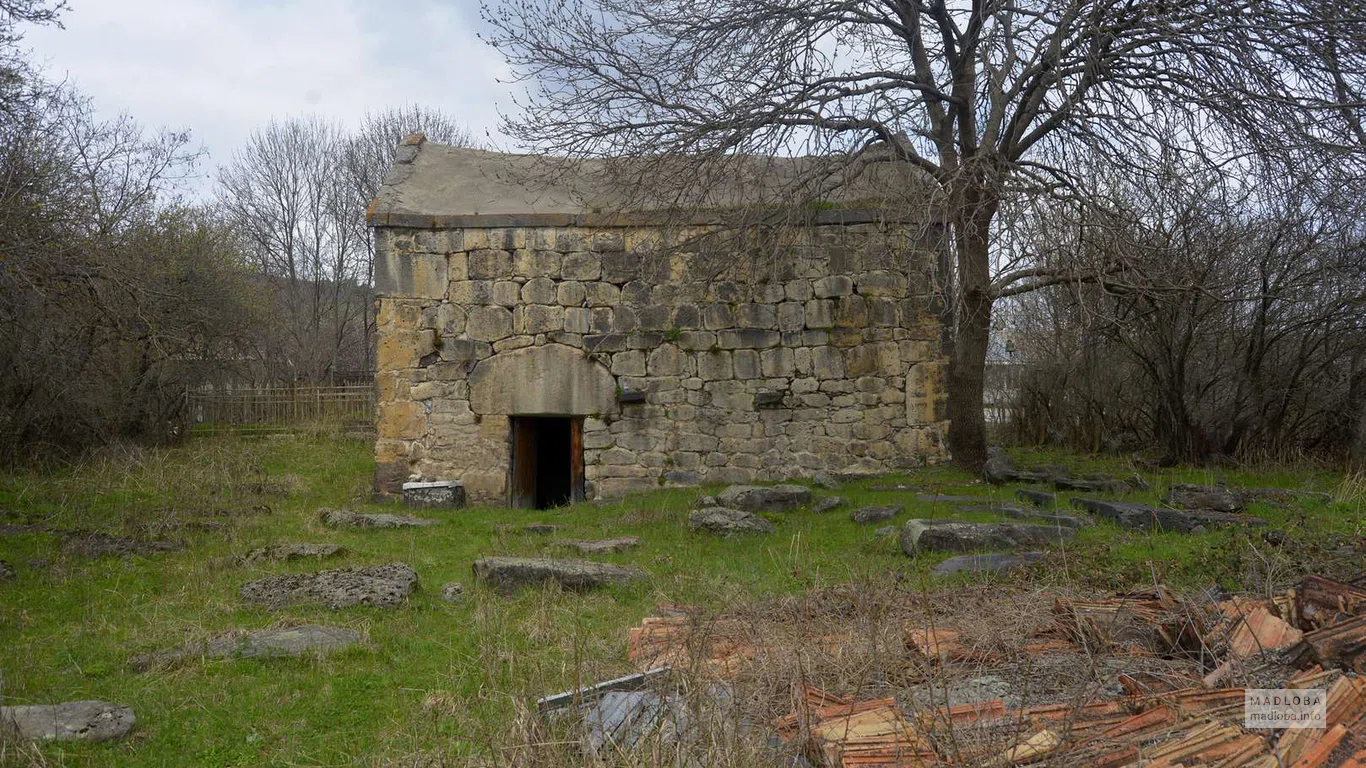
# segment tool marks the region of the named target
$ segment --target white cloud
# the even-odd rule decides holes
[[[227,160],[253,129],[272,118],[314,114],[351,123],[368,111],[412,102],[443,109],[480,136],[496,127],[495,103],[508,103],[506,87],[495,81],[507,72],[498,54],[477,40],[478,10],[476,0],[407,0],[403,3],[367,0],[74,0],[61,28],[30,29],[25,40],[53,78],[67,77],[95,101],[98,111],[111,116],[124,111],[149,127],[187,128],[211,152],[206,171]]]

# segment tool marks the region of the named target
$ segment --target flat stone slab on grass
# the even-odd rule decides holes
[[[16,734],[21,738],[39,741],[111,741],[125,737],[137,723],[133,709],[123,705],[95,700],[83,700],[51,705],[0,706],[0,729]]]
[[[1082,498],[1073,498],[1072,504],[1111,521],[1126,529],[1186,532],[1198,532],[1209,526],[1226,525],[1241,525],[1258,526],[1267,525],[1264,520],[1239,514],[1202,510],[1177,510],[1146,506],[1134,503]]]
[[[764,511],[781,511],[803,506],[809,503],[812,497],[811,489],[803,486],[793,485],[759,486],[738,485],[725,488],[716,498],[719,507],[755,512]]]
[[[1021,488],[1016,490],[1016,497],[1035,506],[1043,507],[1047,507],[1055,505],[1057,501],[1057,495],[1054,493]]]
[[[337,510],[325,509],[320,511],[320,519],[326,525],[337,528],[378,529],[393,529],[409,527],[424,527],[437,524],[438,520],[386,513],[359,513],[346,510]]]
[[[1174,484],[1168,490],[1163,499],[1169,505],[1182,509],[1202,509],[1230,513],[1243,512],[1244,505],[1241,499],[1231,490],[1223,487],[1186,484]]]
[[[600,540],[565,540],[554,542],[558,546],[575,549],[584,554],[595,554],[616,553],[640,546],[641,538],[634,536],[627,536]]]
[[[417,584],[417,574],[404,563],[392,563],[384,565],[362,566],[323,571],[315,573],[275,576],[249,582],[240,589],[240,596],[245,601],[273,608],[278,608],[301,602],[319,602],[333,609],[358,606],[397,607],[405,602]]]
[[[1120,479],[1096,477],[1081,478],[1063,477],[1053,479],[1053,487],[1060,491],[1079,491],[1097,493],[1105,493],[1118,495],[1127,493],[1134,489],[1126,482]]]
[[[812,504],[810,508],[813,513],[824,513],[840,507],[844,504],[844,499],[838,496],[828,496],[818,500]]]
[[[689,527],[693,530],[702,530],[725,536],[749,533],[770,533],[776,530],[772,523],[748,511],[721,507],[711,507],[693,511],[689,517]]]
[[[973,573],[998,573],[1029,566],[1043,559],[1045,553],[1037,552],[1021,552],[962,555],[949,558],[935,566],[930,573],[937,575],[947,575],[966,572]]]
[[[1006,522],[996,523],[977,523],[948,520],[910,520],[903,524],[900,539],[902,551],[913,556],[922,551],[971,552],[981,550],[1013,550],[1020,547],[1042,547],[1072,538],[1076,533],[1075,529],[1069,528]]]
[[[235,630],[217,635],[206,640],[189,643],[179,648],[138,655],[130,659],[130,666],[137,671],[174,665],[197,658],[261,658],[296,657],[311,653],[326,654],[352,647],[361,641],[360,633],[349,629],[319,625],[308,625],[295,627],[251,630]]]
[[[551,582],[555,582],[568,589],[580,591],[647,578],[649,574],[641,568],[577,559],[555,559],[512,557],[490,557],[477,560],[473,566],[475,577],[501,594],[509,594],[525,587]]]
[[[1032,523],[1046,525],[1058,525],[1071,528],[1080,528],[1090,524],[1089,520],[1077,516],[1062,514],[1052,514],[1006,506],[993,510],[1003,516]]]
[[[525,525],[522,529],[523,532],[528,534],[547,535],[563,530],[563,526],[553,524],[541,523],[532,523]]]
[[[65,532],[61,548],[63,552],[86,557],[145,555],[172,552],[184,549],[184,543],[172,541],[140,539],[98,532],[82,531]]]
[[[896,505],[894,506],[874,506],[857,509],[851,512],[849,517],[852,522],[859,524],[872,524],[889,520],[904,511],[904,506]]]
[[[241,561],[248,562],[271,561],[284,562],[310,558],[319,560],[340,555],[346,552],[345,548],[337,545],[323,544],[291,543],[293,544],[275,544],[250,550],[240,557]]]

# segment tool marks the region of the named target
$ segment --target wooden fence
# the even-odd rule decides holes
[[[368,428],[373,425],[375,412],[375,387],[370,384],[360,385],[239,388],[194,390],[187,393],[188,416],[192,426],[210,430],[233,429],[285,430],[320,425],[354,426]]]

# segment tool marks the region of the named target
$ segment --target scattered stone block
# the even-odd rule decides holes
[[[255,580],[241,587],[240,596],[244,601],[272,608],[278,608],[301,602],[319,602],[333,609],[358,606],[396,607],[405,603],[418,581],[417,574],[404,563],[392,563],[384,565],[353,567],[303,574],[284,575]]]
[[[977,496],[930,494],[917,494],[917,500],[926,503],[955,504],[981,504],[990,500],[985,497]]]
[[[889,520],[904,511],[904,506],[872,506],[853,510],[849,516],[851,521],[858,524],[872,524]]]
[[[995,455],[989,457],[983,466],[982,473],[983,479],[991,484],[998,485],[1016,481],[1017,470],[1013,459],[1005,455]]]
[[[136,724],[136,718],[132,708],[123,705],[95,700],[83,700],[51,705],[0,706],[0,730],[8,731],[19,738],[38,741],[84,741],[97,742],[117,740],[126,736]]]
[[[326,526],[338,528],[375,529],[393,529],[409,527],[424,527],[436,524],[437,520],[385,513],[359,513],[346,510],[322,509],[320,513],[320,519]]]
[[[897,534],[899,530],[898,526],[883,526],[876,529],[874,535],[878,538],[889,537]]]
[[[689,527],[693,530],[703,530],[724,536],[747,533],[770,533],[776,530],[772,523],[748,511],[719,507],[712,507],[693,511],[689,517]]]
[[[436,481],[434,482],[406,482],[401,487],[403,503],[408,507],[423,508],[455,509],[464,507],[466,502],[466,491],[458,481]]]
[[[719,506],[719,503],[715,496],[703,496],[698,498],[694,506],[698,508],[702,508]]]
[[[1016,490],[1016,497],[1019,499],[1040,507],[1050,507],[1055,505],[1057,500],[1056,494],[1047,492],[1021,488]]]
[[[598,540],[564,540],[555,542],[556,545],[575,549],[584,554],[601,554],[621,552],[641,545],[641,538],[633,536],[627,536]]]
[[[1175,484],[1169,488],[1163,499],[1167,504],[1180,509],[1203,509],[1229,513],[1243,512],[1244,506],[1242,500],[1232,491],[1224,487],[1187,484]]]
[[[640,568],[584,560],[511,557],[490,557],[477,560],[473,566],[475,578],[502,594],[509,594],[525,587],[554,582],[567,589],[581,591],[648,578],[648,573]]]
[[[563,529],[563,526],[538,522],[525,525],[522,529],[523,533],[538,535],[547,535],[555,533]]]
[[[441,587],[441,597],[444,602],[451,603],[462,601],[465,595],[463,585],[459,582],[448,582]]]
[[[901,547],[906,554],[913,556],[923,551],[971,552],[981,550],[1013,550],[1020,547],[1042,547],[1073,537],[1076,529],[1005,522],[997,523],[976,523],[947,520],[910,520],[903,524],[901,532]]]
[[[1112,478],[1103,478],[1099,477],[1085,478],[1057,477],[1052,480],[1055,489],[1061,491],[1075,491],[1113,494],[1117,495],[1126,493],[1131,490],[1129,484],[1124,481]]]
[[[965,572],[972,573],[998,573],[1026,567],[1039,561],[1045,556],[1042,552],[1020,552],[961,555],[949,558],[935,566],[930,572],[935,575],[946,575]]]
[[[1239,514],[1200,510],[1180,510],[1152,507],[1134,503],[1082,498],[1073,498],[1072,504],[1111,521],[1126,529],[1168,531],[1189,533],[1203,531],[1209,525],[1238,525],[1261,526],[1266,524],[1264,520]]]
[[[13,580],[16,576],[15,570],[13,568],[9,563],[3,560],[0,560],[0,582]]]
[[[843,505],[844,499],[838,496],[828,496],[820,499],[811,505],[811,511],[815,513],[824,513],[837,508]]]
[[[155,668],[168,667],[198,658],[257,658],[298,657],[309,653],[328,654],[354,646],[362,641],[360,633],[350,629],[318,625],[305,625],[296,627],[229,631],[205,640],[189,643],[179,648],[138,655],[130,659],[130,667],[140,672]]]
[[[809,503],[812,497],[811,489],[803,486],[793,485],[759,486],[737,485],[726,489],[717,495],[717,503],[722,507],[752,512],[767,511],[781,511],[803,506]]]
[[[268,561],[285,562],[303,559],[324,559],[341,555],[346,552],[345,548],[337,545],[325,544],[291,543],[289,544],[275,544],[253,549],[240,556],[240,561],[249,562]]]
[[[1332,498],[1330,494],[1316,491],[1276,488],[1233,488],[1232,491],[1244,506],[1253,502],[1261,502],[1277,504],[1286,504],[1299,500],[1310,500],[1322,503],[1328,503]]]

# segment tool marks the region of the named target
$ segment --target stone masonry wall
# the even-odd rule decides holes
[[[873,224],[840,224],[770,232],[761,249],[700,229],[555,227],[430,230],[377,227],[378,391],[377,490],[393,493],[406,479],[461,480],[474,502],[504,503],[508,489],[509,416],[521,412],[582,416],[587,497],[613,497],[662,485],[780,480],[821,470],[878,472],[913,466],[945,455],[941,302],[933,287],[938,230]],[[618,403],[622,392],[646,392],[643,403]]]

